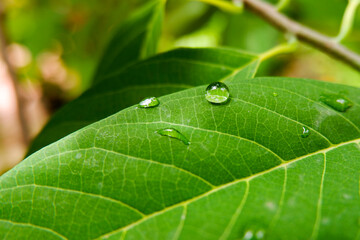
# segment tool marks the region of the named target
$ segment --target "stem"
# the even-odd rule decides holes
[[[337,42],[340,42],[346,38],[349,34],[351,32],[357,8],[360,4],[360,0],[349,0],[349,1],[345,10],[340,29],[338,36],[333,39]]]
[[[17,110],[18,119],[20,124],[21,136],[22,140],[25,145],[28,145],[29,141],[28,127],[27,127],[25,115],[21,97],[20,98],[19,90],[17,82],[16,74],[15,74],[9,61],[6,51],[7,44],[7,40],[6,35],[4,29],[4,21],[5,17],[3,9],[0,2],[0,58],[2,58],[7,68],[10,78],[11,83],[9,83],[13,90],[16,97],[17,107],[16,112]]]
[[[221,0],[194,0],[196,1],[203,2],[214,6],[217,7],[222,10],[227,12],[234,13],[241,13],[243,9],[243,6],[238,4],[236,1],[234,3]]]
[[[297,42],[293,42],[291,43],[287,43],[281,44],[259,55],[260,60],[263,61],[268,59],[272,57],[277,55],[282,54],[293,52],[296,50],[298,45]]]
[[[323,51],[329,55],[334,57],[346,63],[356,69],[356,70],[360,70],[360,55],[352,51],[340,44],[336,42],[331,38],[311,29],[300,24],[290,19],[284,15],[280,13],[271,5],[261,0],[243,0],[244,6],[270,23],[282,31],[287,32],[293,34],[296,38],[313,46]]]

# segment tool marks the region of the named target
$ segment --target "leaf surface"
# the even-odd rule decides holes
[[[16,167],[0,177],[0,233],[2,237],[24,238],[29,231],[39,238],[51,237],[55,239],[90,239],[94,238],[115,239],[239,239],[251,235],[268,239],[354,239],[359,236],[360,118],[360,90],[356,88],[304,79],[278,78],[264,78],[246,79],[235,77],[228,84],[232,99],[225,105],[212,105],[205,100],[205,85],[161,97],[159,107],[143,109],[132,106],[105,119],[88,126],[33,154]],[[338,93],[340,90],[354,105],[343,114],[318,101],[322,93]],[[156,130],[174,127],[192,143],[188,146],[176,139],[158,135]],[[301,137],[304,126],[311,130],[307,138]]]
[[[158,44],[160,38],[163,19],[165,3],[163,0],[152,0],[152,1],[139,10],[117,29],[114,35],[108,43],[103,55],[99,62],[98,68],[93,81],[96,84],[103,80],[105,75],[107,75],[113,71],[125,68],[127,66],[137,61],[148,57],[156,53]]]
[[[146,97],[155,96],[160,96],[188,88],[221,80],[226,80],[230,81],[236,77],[250,78],[254,76],[259,63],[258,56],[231,49],[213,48],[202,48],[198,49],[182,48],[158,55],[152,58],[143,61],[130,67],[108,75],[103,82],[89,90],[79,98],[72,102],[56,113],[44,129],[33,142],[30,151],[32,153],[41,148],[81,128],[111,115],[125,108],[137,103]]]

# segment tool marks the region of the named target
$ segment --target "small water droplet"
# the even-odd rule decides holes
[[[205,97],[210,103],[217,104],[222,104],[227,102],[229,98],[230,95],[228,87],[223,83],[219,82],[213,82],[215,83],[211,83],[206,89],[206,93]]]
[[[159,100],[155,97],[149,97],[144,99],[139,103],[139,107],[142,108],[152,108],[158,106],[160,104]]]
[[[254,235],[252,231],[250,230],[246,232],[243,238],[243,240],[249,240],[253,239]]]
[[[80,159],[82,155],[81,153],[77,153],[75,157],[76,159]]]
[[[264,239],[265,233],[263,230],[253,231],[254,230],[249,230],[247,231],[246,231],[243,238],[241,239],[244,240],[259,240]]]
[[[330,219],[328,218],[323,218],[322,221],[321,221],[323,225],[328,225],[330,223]]]
[[[177,139],[181,141],[186,145],[189,145],[190,143],[188,139],[181,133],[177,130],[172,128],[166,128],[168,129],[164,129],[156,131],[156,133],[160,134],[162,136],[166,136]]]
[[[270,211],[274,211],[276,208],[277,207],[275,203],[270,201],[269,201],[265,203],[265,205]]]
[[[258,230],[255,236],[256,236],[256,239],[261,240],[259,239],[263,239],[265,234],[263,230],[259,230],[259,232]]]
[[[310,134],[310,129],[304,126],[302,128],[302,132],[301,137],[303,138],[307,138]]]
[[[273,96],[276,97],[278,96],[278,93],[274,92],[273,91]]]
[[[343,194],[343,197],[348,200],[352,198],[353,197],[349,194]]]
[[[343,112],[344,112],[354,104],[347,98],[341,94],[322,94],[319,100],[325,104],[338,111]]]

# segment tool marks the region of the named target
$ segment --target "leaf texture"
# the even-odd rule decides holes
[[[105,119],[88,126],[33,154],[13,169],[0,177],[0,233],[1,238],[24,238],[29,232],[38,238],[75,239],[241,239],[245,236],[269,239],[359,239],[360,199],[359,195],[360,143],[360,90],[356,88],[304,79],[278,78],[265,78],[245,79],[235,76],[228,84],[232,98],[227,105],[212,105],[205,100],[205,85],[160,97],[160,106],[150,109],[142,109],[132,106]],[[343,114],[318,101],[322,93],[344,92],[354,105]],[[189,146],[176,139],[161,136],[155,131],[170,127],[176,129],[190,140]],[[301,137],[302,129],[305,125],[311,131],[307,138]]]
[[[100,84],[92,88],[76,100],[70,103],[58,112],[54,116],[40,134],[33,142],[30,151],[32,153],[41,148],[81,128],[111,115],[125,108],[137,103],[146,97],[153,96],[160,96],[188,88],[221,80],[226,80],[230,81],[241,77],[246,78],[253,77],[258,67],[259,61],[257,56],[232,49],[212,48],[189,49],[183,48],[164,53],[134,65],[124,70],[107,75],[105,80]]]

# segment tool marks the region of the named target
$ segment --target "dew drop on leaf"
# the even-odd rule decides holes
[[[164,129],[156,131],[156,133],[160,134],[162,136],[166,136],[177,139],[181,141],[186,145],[189,145],[190,143],[188,139],[181,133],[177,130],[172,128],[168,128]]]
[[[152,108],[158,106],[160,104],[159,100],[155,97],[149,97],[144,99],[139,103],[139,107],[142,108]]]
[[[246,232],[243,238],[243,240],[249,240],[254,239],[253,236],[254,238],[254,233],[250,230]]]
[[[320,101],[329,106],[335,110],[342,112],[344,112],[354,104],[347,98],[340,94],[322,94],[320,97]]]
[[[262,230],[255,231],[249,230],[247,231],[246,231],[243,238],[241,239],[244,240],[260,240],[264,239],[265,234],[266,233]]]
[[[210,103],[217,104],[222,104],[227,102],[229,98],[230,95],[228,87],[223,83],[219,82],[213,82],[215,83],[211,83],[206,89],[206,92],[205,97]]]
[[[278,96],[278,93],[274,92],[273,91],[273,96],[276,97]]]
[[[303,138],[307,138],[310,134],[310,129],[304,126],[302,128],[302,132],[301,137]]]

